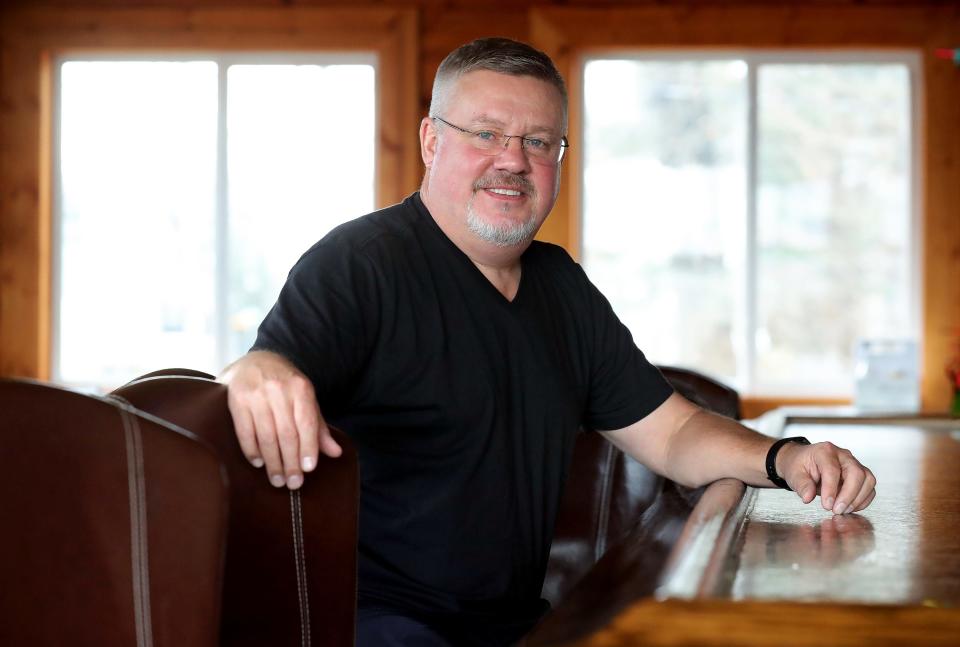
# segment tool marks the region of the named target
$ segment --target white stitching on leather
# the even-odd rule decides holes
[[[606,550],[606,541],[609,524],[611,493],[613,488],[614,470],[617,449],[610,443],[605,443],[606,454],[604,462],[605,468],[598,509],[597,532],[595,546],[595,562],[600,560]]]
[[[143,448],[141,432],[137,418],[130,413],[130,404],[118,397],[112,398],[117,405],[124,428],[127,460],[128,489],[130,509],[131,549],[135,623],[137,638],[137,646],[142,647],[152,647],[152,634],[147,527]]]
[[[302,525],[302,504],[299,490],[290,490],[291,510],[291,519],[293,527],[294,551],[296,570],[301,629],[301,647],[310,647],[311,641],[309,603],[305,562],[305,554]]]

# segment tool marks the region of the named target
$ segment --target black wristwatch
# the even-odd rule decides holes
[[[784,479],[777,474],[775,461],[779,451],[787,442],[795,442],[804,445],[811,445],[810,441],[804,437],[788,437],[777,440],[768,451],[766,458],[766,471],[769,480],[774,483],[777,487],[791,491],[792,490]]]

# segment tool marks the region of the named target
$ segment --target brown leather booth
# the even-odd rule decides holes
[[[5,417],[0,447],[9,453],[22,451],[16,430],[41,419],[49,437],[20,464],[21,470],[4,474],[9,485],[35,482],[30,469],[57,470],[59,483],[84,482],[73,468],[43,460],[44,451],[87,456],[98,451],[90,440],[106,433],[109,423],[84,412],[91,407],[111,412],[115,436],[122,439],[127,427],[117,424],[122,412],[159,428],[180,443],[189,438],[219,473],[226,471],[231,488],[198,484],[182,493],[188,499],[179,528],[184,542],[196,532],[189,507],[207,499],[211,488],[229,499],[229,518],[225,506],[211,513],[222,525],[216,570],[223,564],[222,597],[218,578],[189,592],[183,600],[206,594],[208,602],[191,604],[191,611],[206,622],[205,642],[178,641],[174,644],[209,644],[217,636],[216,619],[219,613],[219,645],[353,645],[355,620],[357,519],[359,492],[357,458],[348,437],[333,431],[345,454],[336,460],[320,456],[320,464],[298,492],[269,487],[262,470],[251,467],[237,445],[226,401],[226,388],[201,372],[167,368],[137,379],[113,392],[111,402],[46,387],[65,399],[83,402],[62,415],[51,405],[22,406],[18,390],[42,387],[13,382],[3,385],[4,409],[18,414]],[[527,640],[528,644],[543,644],[596,627],[569,627],[568,617],[582,625],[582,614],[567,612],[600,597],[611,616],[626,604],[653,591],[668,556],[701,492],[685,489],[650,472],[594,432],[582,432],[577,440],[571,471],[561,505],[543,592],[555,608]],[[17,597],[23,605],[40,597],[44,586],[72,601],[83,587],[67,572],[75,554],[66,541],[50,539],[44,546],[59,562],[46,584],[36,577],[41,559],[38,552],[22,572],[33,587],[27,597]],[[680,393],[712,410],[729,415],[740,413],[737,392],[694,372],[663,367],[664,374]],[[73,491],[73,504],[63,504],[69,527],[83,528],[83,532],[130,537],[129,519],[105,521],[97,509],[98,491],[85,484]],[[191,462],[171,455],[171,467],[147,472],[148,490],[167,492],[169,481],[192,482]],[[100,461],[86,462],[93,473],[111,474],[127,464],[117,452]],[[40,526],[17,539],[1,538],[4,556],[23,549],[23,544],[43,534]],[[47,497],[37,494],[20,503],[16,515],[38,517],[33,505]],[[105,613],[95,599],[76,607],[80,617]],[[150,568],[162,565],[169,579],[177,566],[150,561]],[[603,624],[605,614],[591,614],[593,623]],[[179,588],[154,594],[179,597]],[[20,644],[6,640],[0,628],[0,644]],[[129,551],[111,557],[130,560]],[[101,644],[134,644],[105,639]],[[178,517],[175,506],[168,508],[175,522]],[[229,524],[223,547],[223,523]],[[111,586],[130,586],[111,579]],[[153,618],[154,632],[162,619]]]
[[[228,510],[226,473],[212,448],[192,434],[153,417],[139,413],[127,405],[34,382],[0,379],[0,481],[2,520],[0,535],[0,645],[119,645],[187,647],[217,645],[223,555]]]
[[[332,432],[344,451],[336,460],[320,455],[317,467],[298,491],[270,487],[262,469],[253,468],[239,449],[226,400],[226,387],[195,371],[168,369],[142,377],[116,390],[113,395],[139,408],[190,430],[214,447],[230,478],[230,517],[226,551],[221,626],[221,646],[350,646],[354,643],[356,596],[356,555],[359,493],[358,458],[348,438],[336,429]]]

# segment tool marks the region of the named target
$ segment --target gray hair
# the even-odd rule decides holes
[[[435,116],[445,111],[450,88],[457,79],[471,71],[484,70],[517,76],[529,76],[547,82],[556,88],[561,96],[564,125],[566,129],[568,99],[565,82],[549,56],[525,43],[505,38],[482,38],[458,47],[443,60],[438,68],[433,85],[429,116]]]

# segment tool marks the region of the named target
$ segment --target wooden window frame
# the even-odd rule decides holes
[[[376,191],[378,207],[397,202],[417,185],[420,168],[418,139],[417,12],[411,9],[234,8],[212,9],[135,9],[26,9],[5,12],[0,37],[0,206],[0,375],[49,379],[51,367],[52,295],[52,173],[53,65],[60,56],[86,53],[104,54],[141,51],[201,54],[208,51],[371,52],[377,56],[377,134]]]

